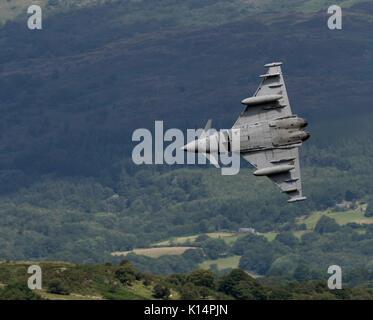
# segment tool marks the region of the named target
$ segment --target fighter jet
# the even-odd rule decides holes
[[[271,180],[285,193],[290,197],[289,203],[300,201],[307,199],[302,194],[301,177],[298,148],[311,136],[304,129],[307,125],[307,121],[292,113],[281,68],[281,61],[264,65],[269,71],[265,74],[260,76],[263,80],[253,97],[246,98],[240,102],[246,107],[231,129],[209,135],[212,120],[209,120],[202,135],[197,140],[193,141],[182,147],[183,151],[198,153],[202,153],[209,159],[211,163],[218,167],[218,162],[213,155],[228,151],[238,153],[256,169],[253,174],[257,176],[266,176]],[[233,129],[239,129],[240,146],[238,150],[232,149],[232,135],[238,131]],[[222,136],[226,138],[226,150],[222,151],[219,142]]]

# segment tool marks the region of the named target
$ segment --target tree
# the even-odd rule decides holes
[[[205,242],[202,246],[207,256],[211,259],[217,259],[228,250],[229,247],[223,239],[210,239]]]
[[[268,244],[268,243],[267,239],[263,236],[259,236],[254,234],[248,234],[243,237],[236,240],[234,244],[233,245],[232,252],[237,255],[242,255],[247,249],[251,248],[260,247],[262,248]]]
[[[296,246],[299,242],[298,238],[295,237],[292,232],[285,232],[277,235],[275,239],[276,240],[292,248]]]
[[[132,266],[131,262],[127,259],[122,259],[119,264],[121,266]]]
[[[180,294],[180,298],[183,300],[194,300],[199,298],[200,294],[198,288],[192,283],[189,282],[187,283],[179,289]]]
[[[199,287],[198,289],[199,293],[201,296],[201,297],[205,299],[206,298],[210,295],[210,289],[206,287]]]
[[[187,281],[187,276],[188,275],[175,273],[170,275],[166,278],[168,280],[166,281],[172,284],[177,286],[184,285]]]
[[[199,228],[199,232],[203,233],[208,232],[208,222],[205,218],[204,220],[200,221],[198,227]]]
[[[218,282],[218,290],[227,294],[233,295],[231,294],[234,293],[234,288],[240,281],[244,281],[249,280],[250,276],[244,271],[240,269],[234,269],[229,273],[221,277]]]
[[[28,288],[25,281],[21,281],[19,282],[11,283],[9,284],[5,287],[0,289],[0,300],[38,300],[42,299],[38,295]]]
[[[68,290],[62,283],[60,280],[52,280],[48,285],[47,292],[55,294],[64,295],[68,295],[70,294]]]
[[[278,275],[282,275],[284,274],[293,272],[294,268],[295,268],[297,256],[290,254],[288,255],[284,255],[277,258],[272,264],[269,271],[268,271],[267,275],[271,275],[273,276]]]
[[[314,231],[320,233],[320,234],[333,232],[337,231],[340,227],[339,226],[334,219],[331,218],[324,215],[318,220],[318,221],[315,227]]]
[[[301,244],[307,246],[312,246],[313,244],[321,239],[321,235],[319,233],[315,232],[310,232],[303,234],[301,237]]]
[[[169,295],[170,297],[170,292],[169,288],[159,283],[155,285],[153,289],[153,297],[159,299],[168,299]]]
[[[311,279],[311,274],[310,270],[308,266],[304,264],[299,264],[295,270],[293,274],[294,279],[298,281],[298,282],[302,282],[307,281]]]
[[[265,289],[258,282],[254,281],[240,281],[236,287],[235,290],[235,295],[234,297],[239,300],[266,300],[267,298],[267,294]]]
[[[232,296],[237,299],[245,300],[252,299],[259,299],[261,300],[266,298],[266,294],[264,288],[260,283],[250,276],[244,271],[240,269],[234,269],[229,273],[223,276],[219,279],[218,286],[218,290],[224,293]]]
[[[204,257],[203,251],[200,249],[187,249],[182,255],[184,258],[193,262],[198,263],[202,262]]]
[[[269,243],[264,246],[260,247],[251,247],[246,250],[241,258],[239,263],[239,267],[245,270],[254,271],[262,275],[266,274],[274,260],[274,251],[272,246]]]
[[[356,199],[357,197],[355,193],[349,190],[348,189],[345,193],[345,200],[348,201],[352,201]]]
[[[131,284],[136,278],[138,272],[133,267],[131,263],[127,260],[123,260],[120,264],[120,267],[115,271],[115,275],[116,277],[122,284],[127,285],[131,285]]]
[[[198,236],[195,240],[195,242],[203,242],[211,238],[206,234],[202,234]]]
[[[286,300],[291,298],[292,296],[291,292],[285,288],[281,287],[272,287],[269,296],[270,301],[271,300]]]
[[[373,201],[371,201],[373,200],[369,201],[365,212],[365,216],[368,217],[372,217],[373,215]]]
[[[209,270],[197,269],[199,270],[194,270],[193,272],[188,275],[188,280],[197,286],[202,286],[210,288],[213,288],[215,285],[214,277],[213,273]]]

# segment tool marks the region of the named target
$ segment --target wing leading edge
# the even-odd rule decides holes
[[[245,160],[251,164],[258,170],[253,173],[259,172],[260,169],[268,168],[272,168],[280,166],[289,166],[290,170],[281,173],[266,175],[271,180],[281,189],[283,193],[286,193],[290,198],[287,202],[292,202],[301,201],[307,199],[302,194],[301,175],[299,163],[298,147],[295,147],[290,149],[279,149],[265,150],[252,153],[241,153],[241,155]]]
[[[259,100],[257,104],[253,103],[254,104],[247,105],[245,109],[237,120],[233,127],[234,128],[248,124],[248,125],[267,120],[272,120],[277,118],[290,116],[292,114],[285,84],[282,73],[281,67],[282,63],[265,64],[265,66],[269,68],[267,73],[261,76],[263,78],[262,82],[254,95],[254,99],[262,99],[262,101]],[[271,101],[266,102],[265,97],[274,97],[278,95],[278,99],[267,99]],[[241,102],[245,104],[246,99]]]

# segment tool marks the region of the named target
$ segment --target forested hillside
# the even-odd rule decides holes
[[[296,13],[313,13],[319,11],[323,11],[331,5],[338,4],[344,8],[357,7],[364,8],[364,4],[370,1],[365,0],[318,0],[304,1],[282,0],[280,5],[277,0],[235,0],[231,1],[223,0],[206,0],[202,1],[194,0],[176,0],[178,1],[163,0],[49,0],[41,1],[35,0],[0,0],[1,11],[0,16],[0,21],[4,22],[15,19],[22,19],[30,5],[37,4],[43,8],[46,16],[51,16],[65,12],[69,12],[83,9],[108,8],[114,14],[115,22],[120,24],[145,23],[156,20],[163,23],[164,26],[191,25],[216,25],[245,19],[248,15],[278,12],[283,13],[295,12]]]
[[[321,1],[304,1],[293,7],[289,0],[272,12],[268,11],[275,1],[207,1],[204,7],[200,1],[185,1],[179,5],[173,1],[108,2],[72,9],[67,0],[65,10],[60,8],[61,1],[49,1],[47,6],[56,8],[45,17],[42,31],[31,32],[20,17],[5,24],[0,30],[0,108],[2,115],[0,122],[0,260],[59,260],[89,263],[118,262],[110,253],[150,247],[156,242],[175,237],[204,234],[222,230],[235,231],[243,227],[251,227],[260,233],[276,233],[276,239],[241,237],[228,244],[207,239],[193,245],[203,249],[201,255],[189,252],[182,255],[154,259],[133,255],[127,257],[140,269],[155,273],[190,272],[204,261],[239,255],[239,267],[256,274],[293,279],[298,266],[308,265],[307,277],[316,279],[331,264],[338,263],[352,272],[358,268],[370,269],[373,253],[370,249],[373,236],[369,223],[336,225],[331,220],[306,230],[297,221],[320,211],[333,208],[344,200],[369,202],[373,196],[373,158],[371,96],[373,61],[372,57],[373,41],[371,36],[373,7],[372,2],[345,1],[344,29],[340,33],[327,29],[326,4]],[[217,128],[229,128],[242,110],[240,101],[255,92],[264,63],[283,60],[285,77],[294,113],[309,120],[312,138],[302,147],[301,157],[304,191],[309,200],[303,203],[288,205],[284,196],[266,179],[253,177],[250,169],[244,163],[238,176],[221,176],[218,169],[207,167],[135,166],[131,160],[133,130],[142,127],[153,130],[154,120],[164,120],[166,128],[199,128],[211,117]]]
[[[288,300],[303,299],[342,300],[346,299],[361,300],[373,299],[373,293],[372,289],[360,287],[337,290],[328,290],[325,281],[312,281],[266,284],[256,280],[240,269],[236,269],[223,276],[216,278],[211,271],[201,270],[195,270],[188,274],[174,274],[167,277],[160,277],[140,272],[134,268],[126,259],[118,265],[111,264],[86,266],[69,263],[47,262],[40,264],[43,271],[43,278],[42,289],[32,291],[26,287],[28,263],[0,263],[0,300],[139,300],[147,299],[152,300],[209,300],[213,299],[222,300]]]

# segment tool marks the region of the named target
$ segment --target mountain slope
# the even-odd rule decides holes
[[[295,218],[331,206],[344,199],[347,191],[353,192],[360,200],[372,196],[371,89],[373,82],[371,21],[360,12],[371,12],[372,6],[353,8],[346,14],[343,33],[327,30],[325,11],[309,14],[268,13],[233,23],[226,10],[211,11],[210,22],[222,13],[221,23],[202,24],[206,17],[197,14],[186,21],[180,18],[186,10],[169,2],[178,13],[172,23],[173,9],[154,19],[149,15],[146,23],[134,14],[132,20],[122,22],[122,11],[117,11],[119,3],[105,6],[94,6],[50,15],[42,32],[30,32],[23,21],[8,22],[0,31],[0,40],[3,49],[0,53],[0,144],[1,210],[2,214],[0,251],[3,258],[44,260],[49,259],[77,261],[89,263],[102,262],[110,258],[110,252],[148,246],[153,242],[176,236],[216,230],[252,226],[263,232],[293,227]],[[136,166],[131,162],[132,131],[140,127],[153,128],[155,120],[165,120],[165,127],[192,128],[202,126],[207,118],[215,118],[217,127],[228,128],[241,111],[240,101],[253,93],[263,72],[263,63],[283,59],[288,89],[294,112],[309,119],[312,136],[302,150],[305,193],[310,197],[308,202],[294,206],[288,206],[283,195],[265,179],[255,179],[245,167],[237,177],[224,177],[215,169]],[[132,4],[142,18],[141,6],[150,3],[124,3],[122,10]],[[237,2],[211,1],[211,5],[233,5]],[[162,1],[153,5],[163,12]]]
[[[307,21],[298,22],[297,16],[283,16],[282,20],[269,26],[263,23],[261,18],[214,27],[190,29],[170,30],[155,23],[155,31],[135,32],[136,28],[118,27],[107,29],[107,24],[93,24],[90,14],[105,16],[105,11],[87,9],[69,17],[70,25],[69,33],[65,32],[66,15],[57,16],[47,22],[50,26],[41,33],[30,33],[17,23],[9,24],[0,31],[3,50],[0,54],[1,67],[0,82],[0,109],[3,116],[0,123],[0,165],[16,184],[31,174],[58,173],[64,175],[81,174],[91,176],[109,169],[121,158],[129,158],[132,146],[131,135],[134,129],[141,127],[152,129],[156,120],[165,120],[165,127],[193,128],[202,126],[207,118],[213,118],[217,127],[229,128],[242,110],[239,101],[253,93],[259,82],[258,75],[262,73],[264,62],[283,59],[288,90],[294,111],[314,123],[324,118],[332,119],[358,112],[369,112],[370,90],[373,80],[369,71],[373,69],[371,55],[373,45],[369,22],[357,17],[346,18],[344,33],[328,31],[323,15],[310,16]]]
[[[125,24],[136,22],[143,23],[155,19],[163,21],[165,25],[182,25],[186,26],[197,25],[216,25],[241,20],[250,15],[262,14],[267,12],[290,13],[288,12],[308,13],[314,13],[320,11],[326,12],[329,6],[337,4],[344,8],[356,7],[362,5],[363,9],[368,0],[299,0],[295,2],[291,0],[282,0],[280,4],[275,0],[235,0],[231,1],[223,0],[180,0],[176,1],[164,0],[153,1],[145,0],[81,0],[77,1],[73,0],[48,0],[44,1],[20,0],[0,0],[0,5],[1,11],[0,18],[0,22],[3,22],[15,19],[24,19],[29,6],[35,4],[40,5],[44,11],[44,15],[48,17],[65,12],[70,12],[82,9],[101,7],[108,7],[113,9],[117,12],[115,22]]]
[[[367,288],[343,288],[343,290],[329,290],[325,281],[308,281],[300,283],[270,284],[264,284],[254,279],[241,270],[236,269],[216,280],[211,271],[196,270],[187,275],[174,274],[166,278],[153,276],[136,270],[125,260],[119,265],[112,265],[108,264],[90,266],[59,262],[32,263],[40,265],[42,272],[42,290],[36,290],[32,291],[27,288],[27,270],[31,262],[14,263],[10,262],[0,263],[0,300],[36,300],[40,299],[57,300],[163,300],[204,300],[219,299],[260,300],[325,299],[335,300],[342,299],[372,299],[373,295],[372,290]]]

